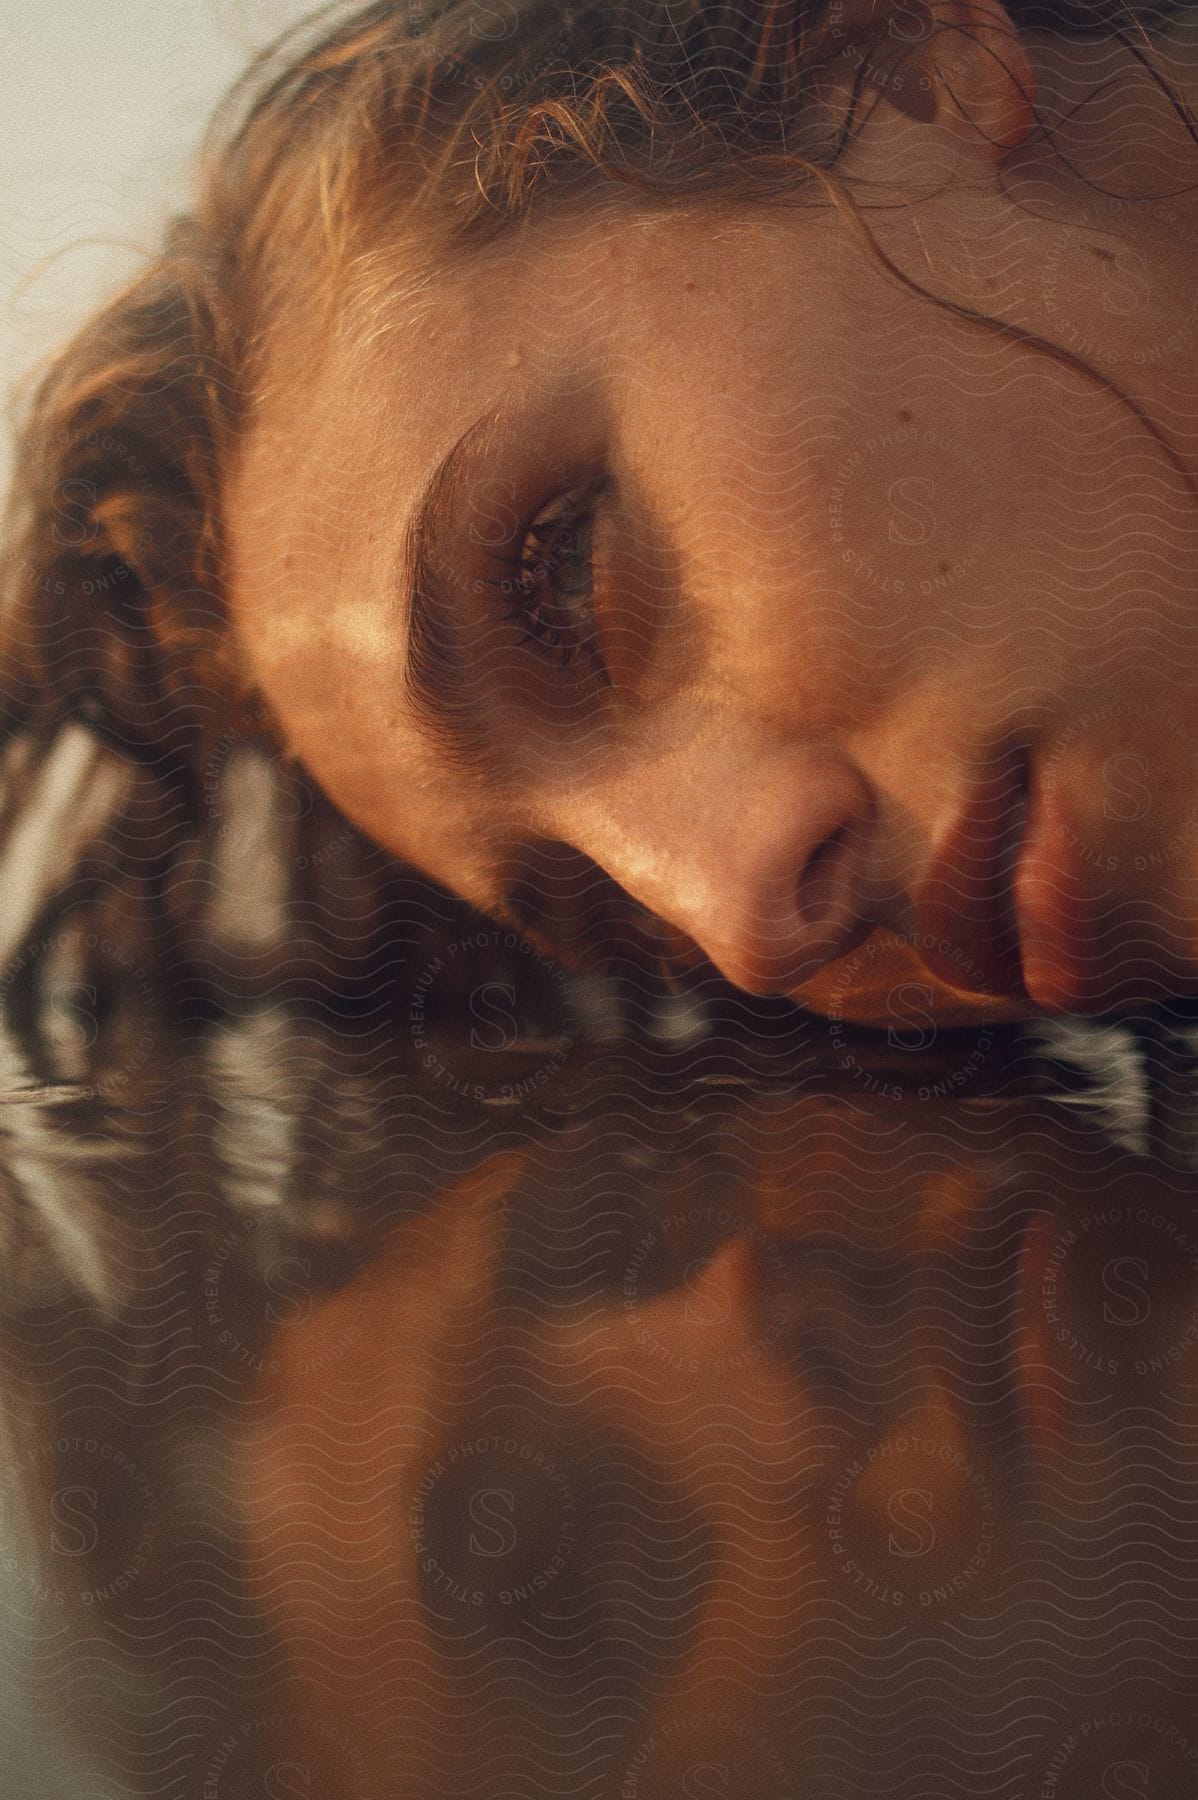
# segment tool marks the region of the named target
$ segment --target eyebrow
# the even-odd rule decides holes
[[[460,589],[455,591],[453,571],[461,567],[457,551],[465,521],[464,488],[471,472],[487,465],[502,419],[502,409],[492,408],[478,417],[451,446],[426,485],[404,537],[403,566],[407,571],[406,592],[408,625],[404,685],[413,710],[453,766],[464,775],[481,776],[488,768],[492,747],[487,722],[467,670]]]

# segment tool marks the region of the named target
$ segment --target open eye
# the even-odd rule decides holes
[[[513,603],[509,613],[527,636],[558,663],[567,667],[586,655],[599,669],[603,669],[595,616],[595,581],[593,546],[595,514],[604,486],[603,477],[597,477],[561,496],[544,508],[526,529],[517,560],[493,586]]]

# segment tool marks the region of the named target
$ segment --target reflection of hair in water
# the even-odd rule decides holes
[[[417,1116],[376,1050],[354,1052],[343,1033],[257,1013],[187,1043],[167,1036],[119,1107],[65,1090],[20,1094],[21,1056],[0,1027],[0,1068],[8,1095],[0,1114],[0,1586],[4,1607],[3,1655],[16,1658],[37,1641],[30,1710],[41,1732],[64,1728],[112,1763],[136,1792],[128,1750],[151,1713],[166,1762],[193,1748],[196,1719],[237,1718],[239,1698],[260,1680],[270,1640],[243,1591],[234,1545],[237,1399],[267,1354],[271,1332],[351,1279],[363,1262],[362,1236],[370,1225],[429,1207],[462,1145],[441,1149],[435,1117]],[[91,1659],[111,1676],[92,1685],[78,1670]]]
[[[554,195],[593,195],[604,181],[661,195],[772,196],[802,190],[805,200],[854,210],[834,168],[860,112],[829,136],[808,128],[812,90],[839,52],[827,9],[800,1],[636,0],[562,8],[550,0],[519,0],[485,9],[450,0],[415,10],[381,1],[365,7],[333,4],[261,57],[234,90],[208,139],[194,211],[171,222],[161,254],[56,357],[33,392],[20,438],[7,536],[2,705],[10,752],[5,810],[11,843],[28,808],[58,809],[59,835],[37,845],[42,875],[9,890],[0,954],[8,962],[24,933],[55,934],[63,892],[97,936],[151,935],[157,961],[195,971],[223,939],[213,983],[233,987],[250,967],[269,985],[303,970],[322,989],[370,986],[462,916],[366,842],[291,764],[234,655],[225,627],[221,484],[263,356],[281,325],[305,315],[312,331],[368,322],[382,304],[430,305],[429,291],[386,293],[387,271],[371,260],[383,229],[415,228],[435,257],[481,242]],[[1119,0],[1012,0],[1014,24],[1074,32],[1160,24],[1173,6],[1127,7]],[[75,737],[49,747],[69,722],[85,728],[94,747]]]

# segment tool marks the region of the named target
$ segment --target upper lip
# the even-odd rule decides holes
[[[913,899],[919,954],[933,973],[956,989],[1005,997],[1029,998],[1023,977],[1020,924],[1015,905],[1016,877],[1029,828],[1029,773],[1027,756],[1022,750],[1010,749],[998,753],[978,772],[958,813],[937,847]]]
[[[1161,1003],[1194,991],[1195,971],[1191,958],[1177,938],[1177,920],[1146,890],[1121,891],[1119,879],[1100,858],[1096,869],[1073,825],[1068,796],[1046,782],[1037,789],[1015,881],[1015,901],[1022,940],[1022,959],[1027,989],[1034,1003],[1047,1009],[1092,1012],[1128,1004]]]
[[[1101,990],[1101,972],[1093,911],[1080,890],[1070,846],[1069,833],[1056,796],[1039,785],[1015,879],[1014,900],[1033,998],[1042,1006],[1080,1008]]]

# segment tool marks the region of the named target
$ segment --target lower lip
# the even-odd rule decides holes
[[[922,931],[898,933],[880,925],[870,933],[867,951],[858,961],[833,962],[791,996],[794,1000],[834,1019],[875,1029],[894,1026],[895,990],[901,987],[919,1004],[926,1002],[939,1029],[970,1028],[984,1020],[989,1026],[1034,1018],[1040,1010],[1024,991],[1010,982],[1002,995],[969,986],[959,964],[944,964],[955,972],[945,981],[931,969],[929,939]]]
[[[1021,966],[1019,935],[998,895],[970,910],[961,907],[959,880],[947,864],[948,872],[942,874],[933,868],[913,907],[917,930],[911,944],[931,973],[957,991],[1017,1001],[1028,999]]]
[[[1013,934],[985,936],[963,930],[960,918],[924,907],[919,914],[923,927],[915,946],[932,974],[956,990],[999,999],[1019,1000],[1029,998],[1021,973],[1018,949]]]

